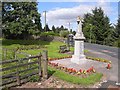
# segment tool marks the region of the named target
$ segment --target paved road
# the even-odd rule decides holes
[[[118,82],[118,51],[120,51],[120,47],[119,49],[115,47],[112,47],[103,45],[99,45],[95,44],[85,43],[85,49],[87,49],[96,56],[100,58],[102,58],[107,59],[112,61],[112,69],[108,72],[104,72],[107,76],[108,80],[114,81]],[[120,74],[120,69],[119,72]]]
[[[92,50],[106,54],[112,57],[118,58],[118,51],[120,51],[120,48],[113,47],[102,45],[95,44],[85,43],[85,48],[88,49]]]

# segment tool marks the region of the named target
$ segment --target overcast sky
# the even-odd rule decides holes
[[[51,28],[52,25],[59,26],[63,25],[64,26],[68,28],[69,23],[69,21],[71,25],[70,25],[73,30],[76,30],[77,29],[76,18],[78,16],[82,16],[82,18],[85,13],[90,13],[92,12],[90,11],[96,7],[102,7],[103,11],[104,9],[105,15],[106,15],[110,18],[110,22],[114,24],[118,23],[117,22],[118,16],[118,3],[116,2],[104,2],[104,0],[97,0],[97,2],[39,2],[38,5],[38,12],[41,13],[41,19],[43,28],[44,26],[44,13],[43,11],[47,10],[47,22],[50,28]]]

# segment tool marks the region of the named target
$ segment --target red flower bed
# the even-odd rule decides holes
[[[73,68],[68,68],[57,63],[48,62],[49,65],[56,68],[64,71],[69,73],[77,75],[86,74],[90,74],[95,73],[95,70],[93,66],[86,70],[81,70],[83,69],[77,70]]]

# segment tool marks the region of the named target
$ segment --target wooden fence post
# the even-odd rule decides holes
[[[7,52],[8,50],[6,48],[5,59],[7,59]]]
[[[2,49],[2,58],[4,61],[4,49]]]
[[[16,75],[17,85],[20,85],[21,82],[20,81],[19,71],[19,67],[17,67],[16,70]],[[19,64],[19,59],[16,63],[16,66],[20,65]],[[15,59],[18,59],[16,57],[16,53],[15,55]]]
[[[13,49],[13,58],[16,59],[16,51],[17,50]]]
[[[4,52],[4,59],[8,58],[7,57],[7,49],[5,47]]]
[[[39,80],[40,80],[42,75],[41,64],[41,54],[40,52],[38,59],[38,63],[39,75]]]
[[[20,78],[18,68],[17,69],[16,77],[17,83],[17,85],[20,85]]]
[[[45,50],[43,50],[42,55],[42,59],[41,63],[42,67],[42,77],[43,79],[47,79],[48,77],[47,68],[48,70],[48,52]]]

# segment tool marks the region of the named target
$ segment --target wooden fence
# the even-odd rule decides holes
[[[18,54],[16,55],[21,54],[23,53],[24,55],[24,56],[28,56],[27,52],[26,55],[25,52],[22,52],[22,50],[34,50],[43,48],[47,48],[44,46],[20,46],[22,47],[18,47],[14,49],[2,48],[2,60],[5,60],[10,58],[11,59],[15,59],[15,55]]]
[[[16,49],[12,49],[2,48],[2,60],[11,59],[15,59],[15,58],[17,51]]]
[[[32,76],[37,75],[39,77],[39,81],[41,78],[46,79],[47,79],[48,75],[47,74],[47,66],[48,60],[47,51],[43,51],[43,52],[36,56],[33,56],[25,58],[20,59],[8,60],[0,62],[0,66],[2,66],[1,70],[0,68],[0,73],[2,73],[2,77],[1,75],[0,77],[2,80],[2,82],[0,86],[3,88],[8,87],[19,85],[21,85],[21,84],[29,81]]]

